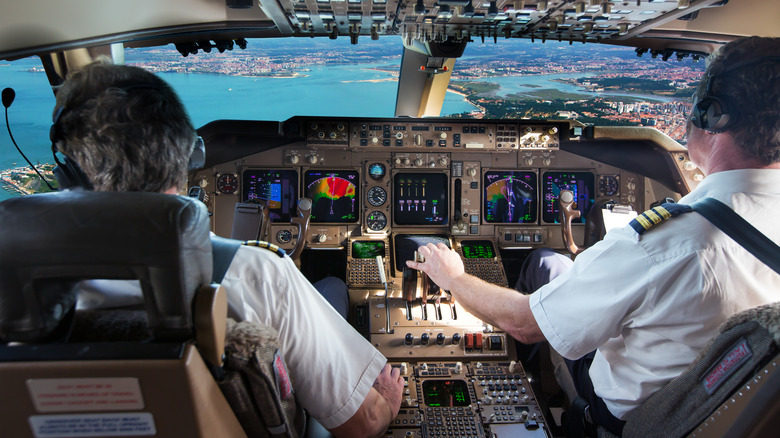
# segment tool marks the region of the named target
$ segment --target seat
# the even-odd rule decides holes
[[[228,361],[235,362],[239,345],[226,346],[227,301],[223,289],[211,284],[212,258],[208,213],[201,202],[188,198],[161,194],[89,192],[73,191],[15,198],[0,203],[0,331],[0,384],[5,401],[0,411],[3,435],[18,437],[91,436],[242,437],[261,426],[268,436],[297,436],[297,429],[282,417],[279,424],[245,424],[252,413],[252,405],[240,401],[258,387],[240,388],[234,382],[243,378],[222,362],[227,350]],[[77,283],[83,279],[139,280],[143,301],[135,307],[94,311],[76,311]],[[240,423],[230,406],[241,406]],[[265,330],[261,335],[272,341],[274,335]],[[227,337],[236,339],[235,329]],[[304,419],[296,417],[296,426]]]
[[[780,377],[777,369],[780,364],[780,302],[757,307],[734,315],[721,326],[720,333],[707,345],[689,368],[654,394],[627,417],[623,437],[668,437],[691,436],[704,438],[728,436],[733,438],[771,436],[777,434],[778,418],[776,414],[780,408]]]

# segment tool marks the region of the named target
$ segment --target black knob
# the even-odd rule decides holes
[[[462,336],[458,333],[454,333],[452,336],[452,344],[457,345],[459,344],[461,337]]]
[[[423,345],[428,345],[429,340],[429,336],[430,337],[428,333],[423,333],[420,338],[420,344]]]
[[[407,333],[404,338],[404,345],[409,346],[411,346],[412,345],[414,341],[414,337],[411,333]]]
[[[445,335],[442,333],[438,333],[436,337],[436,343],[441,346],[442,345],[444,345],[445,341]]]

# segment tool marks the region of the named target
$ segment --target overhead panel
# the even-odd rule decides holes
[[[719,6],[725,3],[721,0],[589,0],[485,1],[463,0],[409,0],[405,1],[387,0],[362,1],[358,0],[280,0],[279,4],[286,10],[290,23],[299,35],[321,36],[328,35],[332,37],[349,36],[355,44],[359,37],[392,34],[403,36],[408,44],[413,40],[440,42],[448,40],[496,40],[500,38],[522,38],[579,42],[608,42],[612,39],[616,43],[667,22],[690,15],[701,9]]]

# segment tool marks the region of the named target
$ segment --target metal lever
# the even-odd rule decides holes
[[[405,267],[403,271],[402,283],[403,295],[407,311],[407,320],[411,321],[413,319],[412,314],[412,305],[415,298],[417,287],[417,270],[411,268]]]
[[[421,282],[421,300],[422,320],[427,320],[427,301],[429,290],[433,282],[429,278],[427,274],[421,271],[417,274],[420,276]],[[415,261],[420,262],[420,263],[424,262],[424,258],[420,253],[415,252]]]
[[[562,237],[566,248],[571,254],[575,255],[583,251],[583,249],[578,247],[574,241],[572,230],[572,223],[573,219],[579,218],[581,214],[575,207],[573,191],[567,190],[561,190],[559,197],[560,210],[562,229]]]
[[[298,202],[297,209],[298,217],[292,218],[291,223],[297,226],[298,232],[298,237],[295,245],[289,255],[294,260],[298,260],[305,245],[309,226],[312,207],[312,201],[308,198],[300,198]]]
[[[386,334],[389,334],[393,332],[390,321],[389,299],[388,286],[384,266],[383,260],[382,256],[376,256],[376,260],[380,279],[380,282],[384,285],[385,293],[384,302],[385,300],[386,318]]]

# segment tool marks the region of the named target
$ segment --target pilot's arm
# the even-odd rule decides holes
[[[440,243],[436,245],[430,243],[417,250],[426,260],[422,263],[407,261],[407,266],[423,271],[438,285],[445,290],[449,290],[465,309],[481,320],[501,328],[511,336],[523,343],[539,342],[545,339],[530,309],[529,297],[514,290],[489,283],[465,273],[463,262],[457,252]]]
[[[404,381],[398,369],[387,364],[379,375],[358,411],[345,423],[329,431],[338,437],[372,437],[382,435],[387,429],[392,419],[396,417],[400,409],[402,393],[404,386]]]

